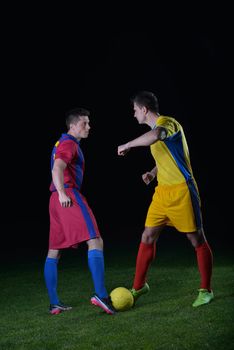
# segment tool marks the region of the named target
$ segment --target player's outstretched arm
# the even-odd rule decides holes
[[[165,128],[157,127],[157,128],[148,132],[133,140],[128,142],[128,143],[118,146],[118,155],[125,155],[131,148],[136,147],[145,146],[149,146],[154,143],[158,141],[161,141],[166,138],[166,132]]]

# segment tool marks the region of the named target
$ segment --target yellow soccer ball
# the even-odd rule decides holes
[[[127,288],[123,287],[118,287],[114,289],[111,291],[110,296],[112,303],[112,304],[117,311],[124,311],[128,310],[132,307],[134,303],[134,299],[132,294],[131,293]]]

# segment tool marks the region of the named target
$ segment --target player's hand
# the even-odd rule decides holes
[[[128,143],[118,146],[118,155],[123,156],[130,150],[129,143]]]
[[[59,193],[59,201],[62,207],[71,207],[72,205],[72,201],[70,197],[65,194],[67,193]]]
[[[146,185],[147,185],[153,180],[155,176],[150,172],[146,172],[146,173],[142,175],[142,178]]]

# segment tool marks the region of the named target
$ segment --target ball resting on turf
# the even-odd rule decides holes
[[[111,291],[110,296],[112,303],[112,304],[117,311],[124,311],[128,310],[132,307],[134,303],[134,299],[132,294],[131,293],[127,288],[123,287],[118,287],[114,289]]]

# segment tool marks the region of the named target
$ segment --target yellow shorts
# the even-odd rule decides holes
[[[149,227],[164,226],[162,225],[174,226],[178,231],[187,233],[196,231],[202,227],[202,219],[200,205],[200,198],[196,187],[193,181],[188,181],[190,182],[171,186],[165,185],[157,185],[153,196],[152,201],[149,207],[145,223],[145,226]]]

